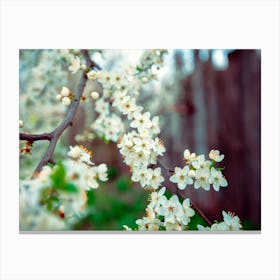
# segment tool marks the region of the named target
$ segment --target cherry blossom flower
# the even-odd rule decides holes
[[[103,115],[105,115],[109,114],[109,103],[102,98],[98,99],[95,103],[95,111]]]
[[[144,112],[146,113],[142,114],[136,111],[133,115],[133,119],[135,119],[131,122],[130,126],[134,128],[150,128],[152,125],[152,121],[151,123],[150,116],[151,114],[148,112]]]
[[[98,78],[98,73],[96,71],[92,70],[87,73],[87,78],[90,80],[94,80]]]
[[[134,111],[136,111],[137,107],[135,102],[135,98],[130,98],[130,96],[127,100],[127,98],[120,104],[119,109],[124,115],[129,115],[133,114]]]
[[[139,219],[134,222],[138,225],[138,230],[143,231],[149,230],[150,231],[156,231],[158,230],[162,223],[161,222],[157,217],[156,219],[156,215],[154,211],[151,207],[147,207],[146,211],[147,213],[147,217],[143,217],[143,219]]]
[[[165,189],[167,188],[163,187],[158,191],[154,191],[150,194],[150,198],[151,200],[149,206],[150,207],[151,207],[156,211],[154,212],[158,212],[158,210],[160,207],[160,206],[162,203],[165,191],[167,190]]]
[[[217,222],[211,225],[211,227],[204,227],[200,225],[197,226],[198,230],[202,230],[221,231],[238,231],[243,228],[242,227],[239,217],[230,212],[226,213],[225,211],[222,211],[222,213],[224,221],[220,222]]]
[[[219,191],[220,187],[226,187],[228,185],[227,181],[224,177],[221,171],[217,170],[216,169],[212,167],[210,176],[209,181],[210,184],[213,184],[213,189],[214,187],[215,191]]]
[[[184,216],[183,214],[180,218],[183,224],[185,225],[189,224],[190,220],[190,216],[191,217],[195,215],[195,211],[190,207],[190,199],[188,198],[184,200],[182,204],[183,208]]]
[[[80,146],[75,145],[77,146],[73,146],[75,147],[70,146],[70,151],[68,152],[68,156],[72,158],[74,160],[78,160],[89,165],[94,165],[94,164],[91,160],[91,152],[84,147],[80,145]]]
[[[112,106],[114,107],[118,107],[123,103],[129,100],[129,98],[131,97],[127,96],[125,91],[115,91],[112,99],[113,101]]]
[[[196,157],[197,157],[195,153],[190,153],[190,152],[187,148],[184,152],[184,158],[187,163],[191,163],[192,161],[196,159]]]
[[[224,159],[224,155],[222,153],[220,156],[220,151],[218,150],[211,150],[209,154],[209,158],[217,162],[220,162]]]
[[[237,231],[235,230],[240,230],[242,227],[239,217],[234,215],[234,214],[230,212],[226,213],[224,210],[222,213],[224,220],[225,224],[228,226],[228,230],[232,230]]]
[[[63,86],[61,92],[61,93],[56,96],[56,99],[60,101],[63,105],[68,106],[71,104],[72,93],[71,92],[67,87]]]
[[[161,169],[162,168],[158,167],[157,168],[153,170],[154,169],[150,169],[152,168],[147,169],[147,176],[146,174],[147,180],[147,186],[148,186],[154,189],[158,189],[160,185],[164,180],[164,179],[161,175]]]
[[[141,186],[144,187],[146,186],[146,180],[147,182],[146,174],[147,170],[144,168],[135,168],[133,171],[132,178],[131,176],[132,181],[136,182],[140,182]]]
[[[151,127],[150,128],[151,133],[155,135],[159,134],[160,132],[159,122],[159,118],[158,116],[154,116],[151,121],[152,123]]]
[[[66,106],[69,106],[71,103],[71,99],[67,97],[64,97],[61,99],[61,103]]]
[[[68,88],[64,86],[63,86],[60,95],[61,93],[61,96],[65,97],[69,97],[69,96],[71,93],[72,92],[68,89],[70,88]]]
[[[205,156],[204,155],[200,155],[196,157],[196,159],[191,162],[192,166],[196,169],[200,169],[209,168],[211,164],[212,163],[208,160],[205,160]]]
[[[196,180],[194,184],[194,188],[197,189],[201,187],[205,190],[210,190],[210,186],[209,181],[210,174],[209,169],[205,168],[203,169],[198,169],[196,172],[195,178]]]
[[[174,224],[176,222],[177,216],[182,216],[183,212],[183,210],[182,206],[179,201],[178,197],[175,195],[173,195],[169,200],[165,197],[163,197],[162,204],[162,205],[158,210],[158,215],[163,216],[164,216],[164,220],[166,223],[170,223]]]
[[[81,66],[80,59],[78,56],[76,56],[71,59],[71,64],[68,68],[70,72],[71,70],[72,74],[74,74],[79,71]]]
[[[184,190],[188,184],[193,184],[193,179],[188,176],[189,168],[190,167],[186,166],[182,169],[178,167],[175,167],[175,174],[170,177],[170,181],[174,183],[177,183],[178,187],[180,190]]]

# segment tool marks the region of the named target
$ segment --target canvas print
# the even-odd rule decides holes
[[[52,231],[84,231],[103,232],[116,231],[125,233],[146,232],[201,232],[205,233],[257,231],[261,230],[261,209],[260,128],[261,109],[261,50],[217,49],[140,49],[136,50],[84,49],[20,49],[19,55],[19,232]]]

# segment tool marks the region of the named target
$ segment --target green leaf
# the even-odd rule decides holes
[[[191,217],[191,220],[189,224],[188,225],[189,230],[198,230],[197,227],[197,225],[208,226],[204,219],[196,212],[195,211],[195,215]]]
[[[109,178],[114,178],[118,175],[118,171],[116,167],[112,166],[108,167],[108,172],[107,173]]]
[[[124,192],[128,191],[130,189],[131,183],[130,178],[126,176],[123,176],[119,178],[116,182],[116,186],[119,191]]]
[[[68,192],[72,192],[74,193],[78,192],[78,189],[75,184],[71,183],[66,183],[63,190]]]
[[[143,70],[141,67],[137,66],[136,69],[137,71],[142,72]]]
[[[89,206],[93,206],[95,203],[96,199],[96,195],[94,191],[94,190],[91,189],[87,191],[87,205]]]
[[[53,174],[51,175],[51,179],[53,184],[53,188],[56,189],[64,189],[65,183],[66,183],[65,180],[66,174],[64,166],[60,163],[58,163],[54,170]]]

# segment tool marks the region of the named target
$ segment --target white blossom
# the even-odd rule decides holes
[[[69,106],[71,103],[71,99],[67,97],[64,97],[61,99],[61,103],[66,106]]]
[[[129,115],[133,114],[134,110],[135,112],[137,108],[137,106],[135,102],[135,98],[128,98],[128,99],[126,98],[120,105],[119,107],[118,107],[121,112],[125,115]]]
[[[224,159],[224,155],[222,153],[220,156],[220,151],[218,150],[211,150],[209,154],[209,158],[217,162],[220,162]]]
[[[68,68],[70,72],[71,70],[72,74],[74,74],[79,71],[81,66],[80,59],[78,56],[76,56],[71,59],[71,64]]]
[[[196,169],[205,169],[210,167],[211,163],[209,160],[205,160],[205,156],[204,155],[200,155],[196,157],[196,159],[191,162],[192,166]]]
[[[195,178],[196,180],[194,186],[195,189],[197,189],[201,187],[205,190],[210,190],[210,186],[209,181],[210,173],[209,169],[205,168],[203,169],[198,169],[196,172]]]
[[[71,91],[68,89],[70,88],[68,88],[64,86],[63,86],[61,90],[61,94],[60,92],[61,96],[66,97],[68,97],[70,95]]]
[[[158,189],[161,184],[164,180],[164,179],[161,175],[161,169],[162,168],[158,167],[154,169],[154,170],[150,168],[147,171],[147,186],[148,186],[154,189]]]
[[[217,170],[213,167],[211,169],[211,175],[209,179],[209,183],[212,184],[213,184],[213,188],[217,191],[219,191],[220,187],[226,187],[228,185],[227,181],[224,177],[221,171]]]
[[[165,223],[170,223],[174,224],[176,222],[177,218],[178,215],[179,217],[183,215],[183,210],[182,206],[179,201],[178,197],[175,195],[173,195],[169,200],[165,197],[163,198],[162,205],[158,210],[158,215],[163,216],[164,216],[164,219]]]
[[[232,230],[236,231],[241,229],[242,227],[239,217],[234,215],[234,214],[229,212],[227,213],[224,211],[222,212],[225,224],[228,226],[228,230]]]
[[[146,113],[142,114],[136,111],[133,115],[133,119],[135,119],[131,122],[130,126],[134,128],[150,128],[152,125],[152,123],[150,119],[150,113],[148,112],[144,112]]]
[[[91,91],[91,96],[93,100],[97,100],[99,97],[99,93],[95,91],[93,91],[92,93]]]
[[[23,120],[20,119],[19,122],[19,128],[23,128],[24,124]]]
[[[180,190],[184,190],[188,184],[193,184],[193,179],[189,177],[188,172],[189,174],[189,167],[187,166],[186,165],[183,169],[178,167],[175,167],[175,174],[170,177],[170,181],[174,183],[177,183],[178,187]]]
[[[162,203],[165,191],[167,190],[165,189],[167,188],[163,187],[158,191],[153,191],[150,195],[151,200],[149,206],[150,207],[151,207],[156,211],[154,212],[158,212],[158,210],[160,206]]]
[[[92,70],[87,73],[87,78],[90,80],[94,80],[98,78],[98,73],[96,71]]]
[[[190,152],[187,148],[184,152],[184,159],[185,159],[187,163],[191,162],[197,158],[195,157],[197,157],[195,153],[190,153]]]

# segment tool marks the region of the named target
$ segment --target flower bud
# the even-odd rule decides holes
[[[25,125],[24,124],[23,120],[19,120],[19,128],[21,128]]]
[[[95,100],[99,98],[99,93],[95,91],[94,90],[91,94],[92,99]]]
[[[66,97],[63,97],[61,101],[63,105],[68,106],[69,106],[71,102],[70,98]]]
[[[70,90],[66,87],[62,87],[61,94],[63,97],[68,97],[70,94]]]

